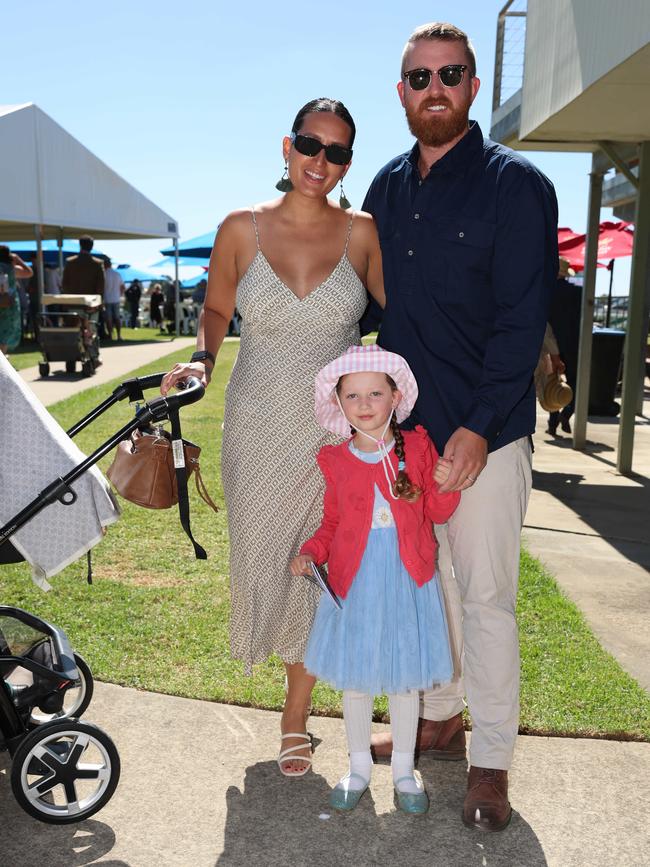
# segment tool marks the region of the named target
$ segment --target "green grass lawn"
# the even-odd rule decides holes
[[[192,526],[195,537],[208,550],[208,562],[196,561],[179,523],[177,510],[150,511],[125,503],[122,518],[93,552],[95,583],[89,588],[85,581],[85,558],[52,579],[53,591],[45,594],[33,585],[25,563],[0,569],[0,598],[4,604],[19,605],[65,628],[77,652],[87,658],[97,679],[165,693],[279,710],[283,700],[283,666],[277,658],[256,667],[253,678],[244,677],[241,664],[230,659],[228,649],[228,570],[226,517],[223,508],[217,516],[203,505],[194,492],[192,499]],[[650,698],[599,645],[578,610],[562,593],[536,560],[523,554],[519,614],[522,651],[522,731],[553,734],[650,738]],[[224,389],[238,346],[235,342],[223,345],[212,384],[204,400],[183,412],[184,435],[202,445],[201,466],[209,491],[220,506],[224,503],[218,469]],[[50,409],[64,427],[69,427],[109,394],[113,385],[92,387]],[[132,412],[127,405],[118,405],[76,437],[81,448],[89,453],[128,419]],[[340,694],[319,683],[314,693],[314,713],[340,715]],[[168,365],[188,357],[185,350],[165,359]],[[385,699],[376,700],[378,718],[386,711]],[[160,361],[137,372],[150,373],[160,369]],[[105,469],[111,457],[100,464]]]

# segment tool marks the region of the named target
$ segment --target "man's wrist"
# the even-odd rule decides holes
[[[201,362],[210,361],[213,367],[215,365],[216,359],[213,353],[212,353],[207,350],[198,350],[193,353],[191,357],[190,362]]]

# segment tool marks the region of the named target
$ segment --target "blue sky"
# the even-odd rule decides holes
[[[470,34],[476,48],[481,89],[471,115],[489,132],[497,14],[505,0],[473,0],[465,3],[439,2],[423,10],[391,0],[329,0],[322,2],[287,0],[280,4],[251,0],[239,3],[221,0],[112,0],[111,4],[25,0],[3,6],[2,101],[9,103],[34,102],[133,185],[179,221],[182,239],[213,229],[228,211],[274,197],[274,185],[282,171],[281,142],[300,106],[315,96],[331,96],[344,100],[358,126],[354,162],[345,182],[347,196],[357,208],[377,168],[413,144],[395,90],[402,47],[411,30],[427,18],[452,21]],[[527,155],[555,182],[560,206],[560,224],[585,231],[590,155],[536,153]],[[100,247],[117,260],[143,266],[157,260],[162,242],[103,242]],[[615,292],[628,293],[629,259],[616,264]],[[599,274],[598,291],[606,291],[608,274]]]

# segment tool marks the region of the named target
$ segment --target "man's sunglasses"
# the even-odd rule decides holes
[[[352,148],[346,148],[340,145],[334,144],[325,145],[320,141],[312,137],[291,132],[291,141],[298,152],[304,156],[315,157],[321,150],[325,150],[325,156],[328,162],[337,165],[346,165],[351,161],[353,153]]]
[[[405,72],[403,76],[409,83],[412,90],[419,91],[427,89],[430,86],[433,75],[437,74],[443,86],[450,88],[459,86],[462,82],[467,65],[447,65],[437,70],[432,70],[425,68],[420,68]]]

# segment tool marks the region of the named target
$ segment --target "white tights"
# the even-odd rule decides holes
[[[369,784],[372,768],[370,745],[373,696],[350,690],[343,690],[343,712],[349,751],[350,765],[348,774],[338,783],[338,787],[348,790],[357,790]],[[393,780],[395,784],[399,781],[399,791],[415,793],[421,791],[421,787],[414,775],[414,756],[419,710],[419,696],[417,690],[388,696],[393,742],[393,750],[391,764]]]

